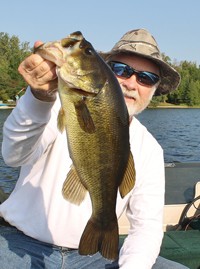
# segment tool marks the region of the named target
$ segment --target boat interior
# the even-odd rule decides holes
[[[184,265],[191,269],[200,269],[200,190],[200,163],[171,163],[165,165],[166,183],[165,204],[163,218],[163,227],[164,235],[159,255],[166,258]],[[129,223],[124,212],[119,220],[119,231],[120,235],[119,237],[120,243],[124,241],[127,235],[129,227]]]
[[[200,163],[166,163],[165,166],[166,186],[164,211],[163,218],[163,228],[164,232],[169,231],[174,231],[179,229],[179,224],[186,214],[187,217],[191,217],[200,214]],[[129,223],[126,217],[125,211],[119,219],[119,232],[121,235],[127,234],[129,227]],[[194,202],[192,205],[192,200]]]

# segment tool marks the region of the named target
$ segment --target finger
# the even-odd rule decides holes
[[[32,70],[32,76],[36,78],[36,79],[41,78],[47,74],[48,72],[50,76],[50,80],[51,78],[52,77],[54,79],[56,76],[56,67],[54,63],[47,60],[44,60],[39,66]],[[51,75],[52,73],[52,76]]]
[[[51,81],[47,84],[46,83],[46,87],[47,91],[53,91],[58,89],[58,80],[56,77],[55,79]]]
[[[45,60],[38,55],[38,57],[35,57],[37,55],[32,55],[33,57],[31,57],[31,56],[21,63],[18,69],[19,72],[23,77],[28,84],[30,82],[26,80],[28,79],[37,79],[43,76],[47,73],[52,69],[55,69],[55,64],[52,62]],[[53,75],[50,79],[55,78],[56,76],[55,70],[53,70]]]
[[[44,43],[41,41],[36,41],[34,44],[34,48],[36,48],[42,44]]]
[[[47,61],[43,61],[40,65],[32,70],[28,70],[28,68],[23,65],[20,65],[19,69],[18,67],[19,72],[27,83],[28,84],[33,88],[36,89],[42,85],[49,83],[49,82],[57,77],[56,70],[56,66],[51,62]]]
[[[38,89],[45,90],[45,91],[51,89],[54,84],[56,83],[56,87],[57,87],[57,79],[56,68],[54,65],[54,67],[47,72],[47,73],[40,77],[36,77],[38,76],[36,74],[32,74],[33,72],[29,74],[30,75],[26,77],[27,81],[27,82],[33,89],[38,90]],[[56,81],[54,81],[55,79]]]
[[[31,86],[32,89],[42,91],[51,91],[57,89],[58,85],[58,81],[56,71],[56,67],[54,63],[47,60],[46,60],[39,55],[37,54],[33,54],[23,61],[20,65],[18,69],[19,72],[27,83]],[[34,47],[36,47],[44,43],[42,41],[39,41],[35,42]]]
[[[56,70],[56,66],[54,65],[53,64],[52,68],[48,69],[46,73],[42,67],[43,73],[40,72],[39,74],[37,69],[37,73],[32,75],[35,79],[36,77],[36,81],[37,79],[39,83],[45,84],[56,78],[57,78]],[[40,68],[41,70],[41,67]]]
[[[33,54],[31,55],[24,60],[19,66],[18,70],[20,74],[24,72],[28,72],[34,69],[41,64],[44,60],[40,55],[36,54]]]

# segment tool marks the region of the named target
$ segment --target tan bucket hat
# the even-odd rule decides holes
[[[157,64],[160,69],[161,81],[155,93],[155,96],[165,95],[175,90],[178,86],[180,82],[180,76],[178,72],[168,64],[162,60],[162,57],[157,43],[154,38],[147,30],[143,29],[139,29],[137,30],[133,30],[126,33],[114,46],[111,51],[105,52],[99,51],[100,56],[107,62],[110,58],[110,57],[121,52],[135,54],[139,56],[144,57],[150,59]]]

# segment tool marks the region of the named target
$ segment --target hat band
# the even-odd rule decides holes
[[[114,49],[117,48],[119,49],[120,48],[124,46],[124,45],[128,45],[132,46],[132,44],[144,45],[145,46],[151,47],[158,51],[160,54],[160,52],[157,46],[156,46],[151,43],[142,41],[143,42],[139,41],[133,41],[121,40],[121,41],[117,43],[114,47]],[[122,43],[121,45],[119,44]]]

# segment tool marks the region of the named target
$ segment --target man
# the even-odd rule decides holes
[[[80,206],[73,205],[64,199],[61,194],[62,186],[71,165],[65,133],[61,134],[57,128],[57,117],[60,106],[60,101],[57,95],[57,81],[54,63],[45,60],[38,55],[32,55],[19,65],[19,72],[30,86],[5,123],[2,150],[5,162],[11,166],[21,166],[21,172],[15,188],[11,195],[0,207],[0,214],[12,227],[0,228],[0,267],[21,268],[134,268],[151,268],[156,261],[154,268],[186,268],[183,266],[158,257],[163,235],[162,226],[162,220],[164,200],[164,168],[163,151],[156,141],[133,115],[140,113],[148,104],[154,94],[158,95],[165,94],[175,89],[178,85],[180,78],[176,71],[162,61],[157,44],[152,36],[144,28],[126,33],[109,53],[99,53],[109,64],[116,76],[121,86],[130,116],[130,140],[131,150],[135,161],[136,175],[136,182],[132,191],[122,199],[118,196],[117,200],[116,211],[118,218],[126,208],[127,216],[130,222],[129,234],[122,247],[119,256],[119,261],[113,263],[102,258],[99,253],[92,256],[82,257],[77,252],[80,237],[91,214],[91,203],[89,194]],[[36,42],[36,47],[42,42]]]

